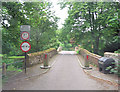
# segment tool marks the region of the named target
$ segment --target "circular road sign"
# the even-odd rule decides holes
[[[24,40],[28,40],[30,36],[29,37],[29,32],[22,32],[21,34],[21,38]]]
[[[22,42],[20,46],[20,49],[24,52],[28,52],[31,48],[31,47],[30,43],[25,41],[26,42]]]

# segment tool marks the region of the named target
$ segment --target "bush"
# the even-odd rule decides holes
[[[114,52],[115,53],[120,53],[120,49]]]
[[[21,68],[22,65],[23,67],[23,62],[21,62],[7,66],[7,71],[14,71],[19,72],[23,70],[17,68]],[[10,64],[15,62],[14,59],[16,58],[8,59],[10,58],[6,55],[4,55],[2,61],[2,63]]]
[[[110,71],[110,73],[112,73],[117,74],[120,78],[120,61],[118,61],[118,63],[115,68],[111,68],[111,66],[107,67],[107,69],[106,70],[112,69]]]
[[[79,50],[75,51],[78,53],[76,54],[80,54],[80,51]]]

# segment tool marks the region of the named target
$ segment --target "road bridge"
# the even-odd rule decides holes
[[[92,79],[87,75],[84,73],[82,68],[80,67],[76,53],[77,52],[71,51],[61,51],[57,56],[53,57],[52,61],[54,61],[54,64],[47,73],[43,74],[40,76],[33,77],[25,79],[20,81],[20,80],[12,82],[9,83],[3,86],[3,90],[116,90],[116,88],[115,87],[103,82],[102,83]],[[40,66],[41,65],[36,65],[35,67],[34,65],[34,70],[36,69],[37,72],[39,72],[42,70],[37,70],[41,68],[35,68]],[[27,71],[34,74],[33,69],[29,71]]]

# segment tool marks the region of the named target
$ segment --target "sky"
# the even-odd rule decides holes
[[[68,9],[66,8],[62,9],[61,11],[60,7],[61,6],[56,3],[59,3],[57,2],[61,0],[59,0],[50,0],[48,1],[52,2],[54,7],[51,9],[55,11],[55,15],[60,18],[59,22],[58,23],[58,27],[59,29],[62,28],[62,24],[63,24],[65,19],[68,17],[68,12],[67,14]]]
[[[46,0],[52,2],[54,7],[53,7],[52,11],[53,9],[55,11],[55,15],[60,18],[59,22],[58,23],[58,29],[62,28],[63,27],[62,23],[63,25],[64,21],[68,16],[67,10],[68,11],[67,7],[61,10],[60,7],[61,6],[56,3],[59,3],[57,2],[61,0],[59,0]],[[120,1],[120,0],[114,0],[118,2]],[[110,0],[106,0],[108,1]]]

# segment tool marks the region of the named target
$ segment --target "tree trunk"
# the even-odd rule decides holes
[[[96,37],[95,45],[94,48],[95,46],[94,53],[97,54],[98,54],[99,48],[99,37],[100,36]]]

